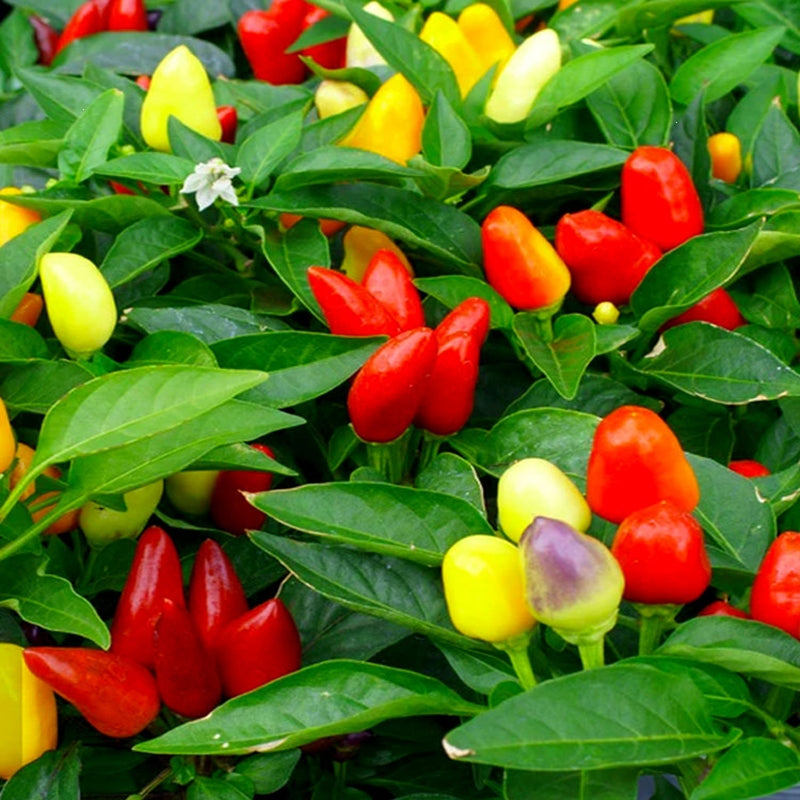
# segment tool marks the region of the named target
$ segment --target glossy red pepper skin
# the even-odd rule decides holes
[[[357,283],[342,273],[322,267],[311,266],[307,271],[309,286],[322,311],[331,332],[336,335],[351,336],[395,335],[401,331],[398,322],[377,298],[363,286]]]
[[[196,554],[189,583],[188,600],[189,610],[202,643],[208,651],[215,652],[221,629],[234,619],[241,616],[248,611],[248,604],[244,590],[232,563],[220,545],[212,539],[207,539],[201,544]]]
[[[695,304],[677,316],[668,321],[662,326],[662,330],[668,329],[678,325],[694,321],[701,321],[710,323],[729,330],[733,330],[747,323],[742,316],[734,300],[724,288],[718,287]]]
[[[664,252],[673,249],[690,238],[704,232],[704,215],[702,205],[691,176],[681,160],[667,148],[652,146],[642,146],[633,151],[623,166],[621,178],[621,196],[622,222],[636,234],[654,243]]]
[[[181,566],[178,554],[170,537],[163,529],[157,526],[150,526],[139,538],[132,566],[120,597],[111,627],[111,652],[136,661],[149,669],[153,668],[155,659],[154,630],[161,613],[164,600],[168,599],[180,607],[185,606]]]
[[[346,47],[346,37],[342,37],[305,48],[300,52],[303,56],[311,58],[318,64],[328,69],[337,69],[345,67]],[[328,10],[312,5],[303,20],[302,31],[306,30],[331,14]]]
[[[81,38],[100,32],[104,29],[102,14],[97,4],[92,0],[87,0],[78,7],[69,20],[59,37],[55,49],[54,56],[74,41]]]
[[[602,419],[595,432],[587,468],[587,500],[593,512],[612,522],[621,523],[630,513],[668,499],[685,512],[690,512],[696,507],[700,495],[697,480],[676,436],[655,412],[640,406],[621,406]]]
[[[225,470],[220,472],[215,483],[211,498],[210,513],[215,525],[233,535],[238,536],[245,535],[247,530],[258,530],[263,524],[267,515],[250,504],[242,493],[265,492],[272,486],[273,476],[270,472],[254,470]],[[249,445],[273,458],[275,454],[269,446],[259,443]]]
[[[595,305],[601,302],[611,302],[618,306],[628,304],[631,295],[649,269],[661,256],[661,251],[656,245],[638,236],[621,223],[598,211],[592,209],[562,216],[556,226],[555,241],[556,249],[569,268],[572,280],[572,291],[576,298],[585,303]]]
[[[213,655],[205,648],[195,627],[191,616],[185,608],[165,598],[160,616],[155,628],[155,677],[159,694],[165,706],[176,713],[192,719],[203,716],[210,712],[221,700],[221,685]]]
[[[98,10],[100,21],[101,30],[107,30],[111,6],[114,0],[94,0],[94,3]]]
[[[142,0],[112,0],[108,9],[107,31],[148,31],[147,10]]]
[[[238,114],[235,106],[226,105],[217,107],[217,117],[220,123],[222,130],[221,141],[227,143],[235,143],[238,121]]]
[[[414,420],[416,426],[436,435],[449,436],[461,429],[473,412],[475,388],[478,380],[480,351],[488,333],[490,321],[490,306],[481,298],[473,297],[464,301],[447,315],[434,331],[437,343],[437,356],[423,397]]]
[[[436,361],[437,349],[435,333],[430,329],[423,327],[401,333],[381,346],[364,364],[351,385],[347,400],[347,406],[353,429],[362,440],[375,443],[386,443],[398,438],[412,424],[426,390],[429,377]]]
[[[34,38],[37,48],[39,54],[38,63],[47,66],[50,64],[55,55],[59,37],[59,33],[45,20],[41,17],[34,14],[29,17],[29,21],[34,31]]]
[[[265,602],[228,624],[220,635],[217,659],[225,696],[231,698],[247,692],[300,668],[302,651],[299,633],[290,612],[279,598],[274,598]]]
[[[374,296],[397,322],[401,332],[426,325],[420,296],[406,267],[396,254],[384,248],[376,252],[369,262],[361,285]]]
[[[154,720],[160,709],[160,700],[155,680],[148,670],[135,661],[114,653],[77,647],[32,647],[24,650],[24,659],[31,672],[44,681],[59,695],[76,707],[89,723],[107,737],[126,738],[138,734]]]
[[[625,579],[624,598],[632,602],[650,604],[685,604],[698,598],[711,582],[711,567],[705,546],[702,528],[693,516],[667,501],[663,501],[631,513],[619,526],[610,550],[621,566]]]
[[[752,586],[750,601],[750,613],[753,619],[778,627],[796,638],[800,638],[800,532],[788,531],[782,533],[773,541],[759,567]]]
[[[726,616],[747,619],[751,618],[749,614],[724,600],[716,600],[711,603],[698,612],[696,616]]]
[[[770,475],[771,471],[764,465],[756,460],[742,459],[729,462],[728,468],[747,478],[764,477]]]

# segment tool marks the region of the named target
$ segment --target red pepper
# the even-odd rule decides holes
[[[437,356],[423,397],[414,420],[416,426],[437,435],[449,436],[461,429],[470,417],[474,406],[474,393],[478,378],[480,350],[488,333],[490,318],[489,304],[481,298],[473,297],[462,302],[445,317],[435,330],[437,345]]]
[[[230,560],[220,545],[212,539],[206,539],[201,545],[196,554],[189,584],[188,600],[190,612],[199,636],[207,650],[211,652],[215,651],[220,632],[225,625],[248,611],[248,605],[245,593],[241,583]]]
[[[642,146],[633,151],[623,166],[621,180],[622,222],[636,234],[654,243],[664,251],[672,249],[690,238],[703,232],[704,224],[703,208],[690,174],[679,158],[667,148],[651,146]]]
[[[745,477],[751,478],[768,476],[772,473],[766,466],[755,460],[744,459],[742,460],[734,460],[729,462],[728,467],[735,472]]]
[[[342,37],[305,48],[300,52],[303,56],[311,58],[318,64],[328,69],[337,69],[345,67],[346,47],[347,37]],[[302,31],[306,30],[330,15],[328,10],[312,5],[303,20]]]
[[[625,518],[618,528],[610,550],[621,566],[625,579],[624,599],[637,603],[682,605],[697,599],[711,582],[711,567],[705,546],[702,528],[692,516],[668,501],[662,501],[634,512]]]
[[[751,618],[747,613],[724,600],[716,600],[711,603],[698,612],[696,616],[727,616],[748,619]]]
[[[69,20],[59,37],[55,49],[54,56],[74,41],[81,38],[100,32],[104,29],[102,15],[97,4],[92,0],[87,0],[78,7]]]
[[[299,633],[290,612],[279,598],[274,598],[265,602],[228,624],[221,632],[218,651],[218,663],[225,697],[234,697],[247,692],[300,668],[302,651]]]
[[[398,323],[386,308],[371,292],[342,273],[323,267],[312,266],[307,271],[309,286],[321,308],[331,332],[336,335],[351,336],[395,335],[400,332]]]
[[[243,492],[253,493],[267,491],[272,485],[273,476],[271,472],[256,470],[228,470],[220,472],[215,483],[211,498],[210,515],[218,527],[233,535],[244,535],[247,530],[258,530],[263,524],[267,516],[248,502]],[[268,446],[260,443],[253,443],[251,447],[273,458],[275,453]]]
[[[436,361],[437,349],[435,333],[428,328],[422,327],[401,333],[381,346],[364,364],[351,385],[347,400],[347,405],[352,425],[357,435],[366,442],[385,443],[398,438],[412,423],[425,393],[429,377]]]
[[[571,274],[573,294],[582,302],[593,305],[603,302],[625,305],[630,301],[630,296],[650,268],[661,256],[661,252],[656,245],[638,236],[621,223],[598,211],[587,210],[562,216],[556,227],[555,241],[556,249],[567,265]]]
[[[308,10],[308,4],[303,0],[278,0],[267,10],[250,10],[244,13],[238,21],[237,30],[242,47],[256,79],[276,85],[300,83],[305,79],[307,70],[297,53],[284,52],[297,38],[301,32],[303,21]]]
[[[747,323],[742,316],[734,300],[724,288],[719,287],[689,308],[663,325],[662,330],[693,321],[704,321],[729,330],[733,330]]]
[[[185,606],[181,566],[178,554],[172,541],[166,532],[158,526],[150,526],[139,538],[132,566],[120,597],[111,627],[111,652],[131,659],[149,668],[153,667],[155,658],[154,635],[155,626],[161,614],[164,600],[168,599],[180,607]]]
[[[413,283],[410,273],[398,256],[389,249],[381,249],[374,254],[367,266],[362,283],[363,287],[376,298],[397,322],[401,332],[425,325],[424,313],[419,293]]]
[[[95,6],[97,7],[100,19],[101,30],[106,30],[108,27],[108,23],[111,5],[114,0],[94,0]]]
[[[800,638],[800,532],[788,531],[782,533],[773,541],[759,567],[752,586],[750,601],[750,612],[753,619],[778,627],[796,638]]]
[[[197,718],[209,713],[221,700],[221,684],[213,657],[203,644],[188,611],[166,598],[163,603],[162,613],[155,627],[155,674],[158,691],[165,705],[176,713],[189,718]]]
[[[31,672],[49,685],[56,693],[76,707],[91,725],[106,736],[124,738],[136,735],[154,720],[160,709],[160,700],[154,677],[142,665],[123,656],[109,652],[76,647],[32,647],[24,650],[24,659]]]
[[[151,83],[151,79],[149,75],[140,75],[136,78],[135,83],[142,88],[145,92],[149,90]]]
[[[51,62],[55,55],[59,37],[58,33],[46,20],[39,16],[34,14],[29,17],[29,21],[34,31],[34,38],[39,55],[38,63],[48,66]]]
[[[221,142],[234,143],[236,135],[238,122],[238,115],[235,107],[229,105],[217,106],[217,117],[220,123],[222,130]]]
[[[482,237],[485,273],[489,284],[513,307],[522,310],[539,310],[560,304],[570,286],[570,274],[564,262],[552,246],[521,211],[509,206],[498,206],[489,213],[482,225]]]
[[[646,408],[628,405],[617,408],[605,417],[596,429],[588,462],[587,477],[587,500],[593,512],[612,522],[620,523],[631,513],[663,500],[670,500],[683,511],[692,512],[699,500],[699,489],[696,477],[675,435],[656,413]]]
[[[107,31],[148,31],[147,10],[142,0],[112,0],[108,9]]]

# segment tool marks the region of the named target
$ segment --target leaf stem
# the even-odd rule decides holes
[[[605,636],[600,637],[589,641],[579,643],[578,648],[583,668],[588,670],[604,666],[605,662],[604,649]]]
[[[530,632],[503,642],[495,643],[495,647],[507,653],[509,659],[521,686],[526,691],[536,686],[537,682],[532,667],[528,651],[528,647],[530,640]]]
[[[84,498],[78,497],[65,504],[58,504],[23,533],[15,539],[0,547],[0,561],[5,559],[15,554],[31,541],[35,539],[54,522],[66,513],[79,507],[83,504]]]

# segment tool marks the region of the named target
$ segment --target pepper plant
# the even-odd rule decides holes
[[[0,690],[2,797],[257,798],[464,800],[636,799],[747,800],[800,784],[800,548],[800,379],[798,356],[800,233],[800,6],[784,0],[385,0],[162,0],[14,0],[0,21],[0,589]]]

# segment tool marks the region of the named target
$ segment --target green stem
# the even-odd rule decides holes
[[[507,653],[509,659],[521,686],[526,691],[536,686],[537,682],[532,668],[528,650],[531,634],[528,632],[505,642],[495,643],[495,647]]]
[[[14,506],[21,498],[28,486],[32,484],[38,476],[42,474],[48,465],[44,464],[29,469],[22,478],[11,491],[0,507],[0,523],[6,518]]]
[[[605,662],[604,651],[604,635],[591,641],[582,642],[578,644],[579,653],[584,670],[592,669],[603,666]]]
[[[795,691],[784,686],[772,685],[766,697],[764,704],[764,710],[773,717],[779,720],[783,721],[787,719],[791,711],[795,696]]]
[[[144,798],[168,780],[173,774],[173,770],[170,768],[165,768],[137,794],[139,798]]]
[[[333,800],[343,800],[346,792],[346,762],[334,761],[333,765],[334,769],[334,777]]]
[[[13,555],[23,548],[30,542],[35,539],[54,522],[64,514],[77,508],[83,503],[83,499],[78,500],[64,505],[58,505],[36,522],[21,535],[0,548],[0,561],[1,561]]]
[[[402,435],[389,443],[367,443],[367,450],[368,462],[371,467],[379,472],[391,483],[398,484],[402,482],[406,471],[406,459],[409,443],[409,430]]]
[[[654,652],[660,641],[664,629],[665,619],[659,615],[645,616],[641,619],[641,623],[639,639],[639,655],[649,655]]]
[[[422,440],[418,464],[418,472],[422,472],[433,460],[437,455],[443,439],[425,432]]]

